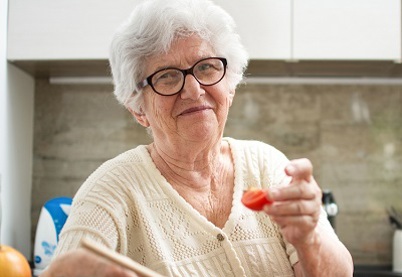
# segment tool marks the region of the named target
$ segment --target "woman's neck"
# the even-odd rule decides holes
[[[226,141],[221,141],[214,145],[197,149],[194,147],[185,151],[182,148],[171,151],[160,148],[155,142],[147,146],[151,156],[157,167],[165,178],[173,185],[182,186],[188,186],[194,189],[201,189],[212,184],[214,180],[220,179],[222,175],[225,175],[224,171],[227,166],[228,162],[231,163],[231,156],[229,146]]]
[[[230,215],[234,186],[234,166],[228,142],[222,141],[216,151],[201,154],[196,158],[185,159],[181,160],[166,154],[165,152],[161,152],[155,144],[149,145],[148,149],[154,162],[162,174],[173,188],[191,205],[211,222],[222,229]]]

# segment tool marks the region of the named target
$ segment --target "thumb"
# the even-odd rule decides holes
[[[303,158],[302,159],[298,159],[292,160],[290,162],[285,168],[285,173],[289,176],[294,178],[292,179],[303,180],[310,182],[311,180],[313,171],[313,167],[311,162],[309,159]]]

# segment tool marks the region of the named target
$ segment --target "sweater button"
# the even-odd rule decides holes
[[[223,235],[222,234],[218,234],[217,237],[218,241],[223,241],[225,239]]]

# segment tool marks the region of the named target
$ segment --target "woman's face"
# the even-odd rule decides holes
[[[172,96],[163,96],[156,94],[149,85],[144,88],[144,103],[141,114],[137,114],[133,113],[139,122],[143,126],[151,128],[155,142],[160,143],[167,143],[174,144],[178,146],[182,143],[190,141],[195,142],[205,141],[207,143],[222,136],[228,113],[229,108],[233,102],[234,90],[230,91],[226,76],[217,84],[210,86],[206,86],[200,85],[194,77],[190,74],[186,76],[184,86],[180,93]],[[211,46],[197,36],[191,36],[191,37],[179,39],[174,42],[170,50],[165,54],[149,58],[146,64],[145,73],[145,77],[162,68],[173,67],[184,69],[192,67],[195,63],[201,59],[215,56]]]

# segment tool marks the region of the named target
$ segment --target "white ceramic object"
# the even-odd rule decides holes
[[[396,231],[395,229],[393,240],[393,271],[395,272],[402,273],[402,230],[398,229]]]
[[[46,202],[41,211],[36,232],[34,250],[34,265],[33,276],[39,276],[45,268],[49,265],[58,242],[58,238],[62,228],[69,214],[71,206],[72,199],[68,197],[57,197]]]

